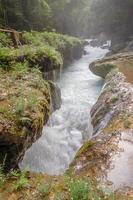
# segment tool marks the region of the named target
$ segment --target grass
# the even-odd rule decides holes
[[[64,49],[66,46],[70,46],[73,47],[78,44],[81,44],[82,42],[81,40],[75,37],[68,36],[53,32],[41,32],[39,33],[35,31],[31,31],[33,32],[25,32],[23,35],[24,40],[26,43],[27,44],[31,44],[36,46],[37,45],[42,45],[42,42],[44,45],[44,43],[49,45],[53,47],[58,50]]]
[[[127,198],[123,196],[118,193],[113,193],[106,187],[101,187],[95,182],[88,178],[82,177],[70,177],[58,176],[54,177],[50,176],[46,176],[42,174],[35,174],[30,177],[28,171],[27,173],[27,169],[22,171],[13,171],[6,175],[6,177],[4,174],[4,181],[2,184],[3,191],[0,187],[0,194],[4,194],[8,197],[10,196],[8,195],[16,194],[16,199],[21,196],[23,196],[23,199],[26,200],[30,199],[34,200],[38,199],[39,200],[47,200],[52,198],[54,200],[108,200],[127,200]],[[8,184],[8,189],[7,187]]]
[[[20,48],[17,49],[1,48],[0,55],[0,67],[7,71],[8,70],[15,68],[15,66],[18,67],[18,72],[22,64],[27,62],[27,66],[28,65],[31,67],[35,67],[37,66],[43,69],[47,68],[48,71],[48,67],[53,67],[53,69],[60,68],[62,67],[63,63],[62,58],[59,52],[57,52],[54,48],[47,45],[42,45],[44,46],[24,46]]]
[[[13,43],[11,39],[10,34],[6,34],[1,32],[0,35],[0,48],[3,47],[7,46],[8,47],[14,46],[13,45]]]
[[[30,123],[32,125],[36,127],[44,125],[42,125],[45,119],[45,114],[51,113],[50,112],[50,101],[51,103],[50,89],[48,84],[44,79],[43,81],[42,75],[38,69],[30,69],[30,71],[27,67],[27,64],[20,64],[13,66],[13,69],[8,71],[3,71],[1,75],[1,82],[0,80],[1,91],[0,98],[4,100],[1,101],[0,108],[0,120],[3,120],[5,123],[2,125],[8,128],[9,133],[14,135],[14,134],[19,136],[23,131],[24,124],[28,124],[28,128]],[[9,128],[7,125],[8,122],[12,122],[12,124]],[[17,71],[17,65],[18,67],[19,71]],[[41,124],[40,122],[41,119]],[[40,124],[35,124],[38,123]]]
[[[12,45],[11,40],[8,34],[2,33],[0,35],[0,49],[1,47],[0,56],[0,68],[2,68],[9,71],[11,69],[15,66],[19,69],[23,63],[27,63],[28,66],[33,67],[37,67],[43,71],[47,71],[55,69],[60,69],[63,65],[63,60],[67,53],[71,55],[72,50],[75,46],[83,44],[81,40],[77,38],[64,35],[53,32],[40,32],[32,31],[30,32],[24,32],[23,34],[23,38],[24,44],[18,48],[14,48]]]
[[[12,171],[10,175],[11,176],[17,179],[14,181],[13,182],[13,190],[16,191],[21,190],[28,187],[29,186],[29,182],[27,176],[27,170],[24,170],[20,171]]]
[[[41,196],[45,197],[46,196],[49,194],[51,187],[49,184],[43,184],[39,186],[38,189],[41,194]]]
[[[70,192],[70,199],[73,200],[88,200],[90,186],[89,183],[83,180],[79,180],[81,179],[77,180],[71,180],[69,184]]]

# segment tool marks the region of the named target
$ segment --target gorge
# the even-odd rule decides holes
[[[0,200],[133,200],[133,19],[132,15],[133,7],[133,0],[127,0],[34,0],[0,0]]]
[[[28,168],[32,171],[38,171],[45,172],[49,174],[58,174],[64,172],[68,168],[70,163],[73,159],[77,150],[80,148],[84,141],[88,140],[91,136],[93,131],[89,114],[92,106],[93,106],[97,99],[103,84],[103,80],[97,77],[91,73],[88,69],[88,64],[97,59],[103,58],[108,51],[108,49],[103,49],[99,47],[93,47],[89,45],[85,46],[86,55],[83,55],[81,59],[74,61],[71,65],[67,67],[62,71],[60,80],[57,80],[57,84],[61,90],[62,102],[61,108],[53,113],[49,120],[47,124],[44,128],[42,137],[28,150],[20,166],[23,166],[23,168]]]

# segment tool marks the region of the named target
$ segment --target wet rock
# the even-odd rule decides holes
[[[61,100],[61,91],[57,84],[56,84],[51,81],[49,81],[50,89],[51,93],[52,105],[52,111],[54,111],[60,108],[61,106],[62,101]]]
[[[85,49],[83,54],[85,55],[89,54],[88,53]]]
[[[133,132],[133,86],[128,79],[128,74],[126,75],[122,72],[121,68],[123,63],[126,70],[129,66],[132,66],[132,53],[124,54],[113,56],[113,61],[117,67],[106,71],[103,67],[107,68],[106,63],[113,62],[111,57],[93,63],[93,72],[100,76],[105,77],[105,84],[100,96],[97,102],[93,107],[91,111],[92,123],[94,127],[93,137],[82,146],[70,167],[73,171],[73,174],[78,174],[78,176],[88,176],[92,178],[96,178],[100,182],[107,184],[111,182],[115,189],[119,189],[124,186],[125,183],[127,187],[133,187],[133,185],[130,177],[132,177],[131,154],[133,150],[133,144],[132,142]],[[121,159],[125,167],[124,168],[125,172],[122,172],[122,167],[118,170],[118,164],[122,166]],[[130,152],[128,152],[128,148],[124,145],[130,142]],[[99,69],[98,74],[94,67],[101,69],[104,73],[102,74]],[[124,175],[127,170],[129,176],[124,176]],[[132,73],[132,78],[133,76],[132,71],[129,72]],[[110,176],[113,174],[113,177]],[[121,171],[121,173],[117,172]]]
[[[80,56],[82,56],[84,51],[83,44],[84,43],[78,43],[72,47],[66,47],[63,51],[62,49],[63,60],[64,66],[66,66],[71,63],[74,59],[78,59],[82,57]]]
[[[129,39],[128,41],[124,41],[118,42],[114,44],[112,44],[112,46],[110,48],[110,52],[107,54],[108,56],[120,53],[129,52],[133,51],[133,38]]]
[[[49,86],[47,82],[43,79],[41,74],[38,70],[34,71],[34,70],[30,72],[26,72],[21,74],[21,78],[17,78],[17,74],[15,81],[12,81],[12,78],[14,71],[10,72],[11,73],[3,72],[0,80],[1,90],[1,96],[7,98],[1,98],[0,105],[0,160],[0,164],[4,164],[7,171],[13,168],[18,168],[18,163],[23,157],[25,152],[41,135],[44,124],[48,121],[51,110],[51,102]],[[7,90],[10,86],[10,92]],[[18,75],[20,77],[20,71]]]
[[[85,46],[90,44],[90,41],[86,40],[84,40],[83,45]]]
[[[102,46],[106,43],[108,38],[107,37],[104,33],[101,33],[101,34],[97,36],[97,38],[90,41],[90,45],[94,47],[97,47]]]
[[[128,68],[129,64],[132,65],[132,62],[131,62],[133,59],[133,53],[131,52],[127,52],[129,53],[124,53],[116,54],[112,56],[105,57],[104,59],[95,61],[96,62],[91,63],[89,67],[92,72],[97,75],[103,78],[105,78],[108,73],[113,69],[118,68],[120,71],[122,67],[120,66],[125,65],[127,65]],[[130,69],[131,71],[131,66]]]

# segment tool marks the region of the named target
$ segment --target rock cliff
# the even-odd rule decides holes
[[[93,73],[100,76],[105,78],[105,84],[102,91],[100,96],[97,102],[94,106],[91,111],[92,122],[94,129],[93,138],[89,141],[85,143],[79,151],[74,161],[71,166],[75,174],[82,176],[88,176],[92,178],[96,177],[98,181],[114,187],[114,189],[120,189],[124,188],[123,192],[126,193],[126,187],[133,189],[133,183],[131,180],[132,174],[132,157],[133,147],[132,143],[133,139],[132,137],[133,133],[133,87],[132,83],[133,71],[133,57],[132,52],[128,54],[121,54],[106,58],[102,60],[97,61],[91,64],[90,68]]]

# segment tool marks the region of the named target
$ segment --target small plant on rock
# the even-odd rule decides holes
[[[17,180],[14,182],[14,184],[13,188],[15,191],[20,190],[29,186],[29,183],[27,177],[27,170],[24,170],[20,172],[16,171],[14,171],[10,174],[15,177],[16,177]]]
[[[70,183],[69,188],[70,186],[70,199],[73,200],[88,200],[89,192],[89,183],[83,180],[71,180]]]
[[[6,177],[4,173],[3,166],[0,165],[0,187],[2,187],[6,179]]]
[[[48,184],[42,184],[38,189],[42,196],[44,197],[48,195],[50,190],[50,185]]]
[[[129,121],[127,120],[129,119],[125,119],[124,124],[124,128],[129,129],[127,128],[131,128],[130,127],[131,122]]]

